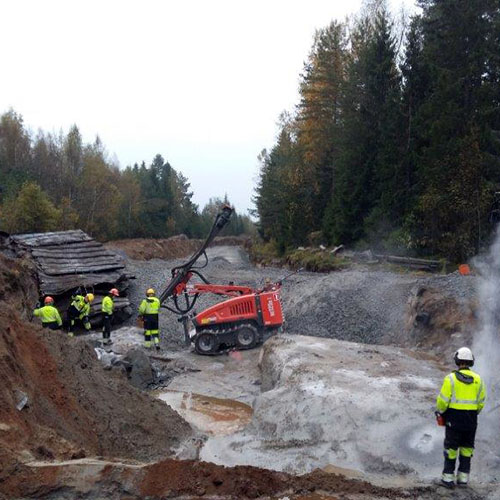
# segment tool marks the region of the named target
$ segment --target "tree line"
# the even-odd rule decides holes
[[[25,127],[22,116],[10,109],[0,117],[0,229],[10,233],[39,232],[80,228],[97,238],[105,240],[120,238],[150,237],[157,238],[183,233],[191,237],[204,237],[210,229],[215,214],[222,203],[230,203],[228,198],[213,197],[202,211],[192,200],[193,193],[187,178],[158,153],[149,166],[144,162],[120,169],[115,161],[110,159],[99,137],[92,143],[84,143],[77,125],[72,126],[67,134],[56,134],[40,131],[35,135]],[[253,224],[248,216],[235,213],[224,234],[235,235],[252,232]]]
[[[343,22],[335,21],[317,32],[300,80],[300,100],[293,112],[282,114],[276,142],[269,151],[263,150],[260,156],[261,168],[254,199],[260,234],[268,241],[275,241],[280,250],[306,243],[309,233],[321,231],[324,240],[332,244],[368,245],[424,255],[440,255],[460,261],[479,251],[492,229],[488,217],[494,192],[500,190],[500,3],[496,0],[418,0],[419,12],[407,21],[397,22],[382,0],[370,0],[356,17]]]

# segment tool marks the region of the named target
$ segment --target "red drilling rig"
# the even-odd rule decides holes
[[[206,249],[216,236],[229,221],[233,209],[225,205],[218,214],[207,238],[198,251],[184,264],[172,269],[172,278],[160,296],[162,307],[180,315],[179,321],[183,323],[186,344],[193,342],[197,353],[208,355],[217,354],[232,349],[249,349],[263,342],[265,335],[277,330],[284,323],[280,296],[281,282],[267,283],[261,290],[245,286],[211,284],[200,272],[208,263]],[[199,295],[208,293],[228,297],[229,299],[210,307],[199,313],[191,313]],[[194,275],[200,279],[201,283],[189,284]],[[206,259],[202,265],[196,266],[197,261],[202,255]],[[189,321],[195,327],[190,332]],[[172,301],[169,306],[167,300]]]

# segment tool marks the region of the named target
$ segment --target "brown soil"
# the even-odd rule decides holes
[[[431,488],[395,489],[378,487],[364,481],[351,479],[318,471],[302,476],[297,476],[246,466],[240,466],[228,468],[209,463],[192,461],[165,460],[145,467],[113,462],[102,463],[79,461],[64,464],[20,466],[3,483],[4,494],[15,497],[36,498],[80,498],[84,492],[86,498],[131,499],[147,498],[151,500],[170,498],[214,498],[224,499],[275,498],[279,495],[289,495],[293,498],[313,499],[330,498],[335,494],[342,498],[380,498],[389,499],[412,498],[433,498]]]
[[[139,260],[162,259],[167,259],[167,260],[185,257],[192,254],[199,248],[203,241],[199,239],[189,239],[184,235],[179,235],[165,239],[143,239],[145,238],[116,240],[108,242],[105,246],[111,249],[124,251],[129,258]],[[248,237],[239,237],[228,236],[224,237],[216,237],[211,246],[237,246],[242,245],[247,241]]]
[[[0,285],[4,301],[0,310],[0,431],[0,446],[2,453],[0,460],[0,482],[10,463],[31,458],[68,458],[92,454],[143,459],[156,459],[171,456],[171,449],[193,434],[190,426],[166,405],[134,389],[119,370],[105,371],[97,359],[92,347],[88,343],[68,338],[60,331],[48,331],[21,318],[19,313],[35,301],[37,288],[21,265],[0,255]],[[28,399],[26,406],[19,410],[15,407],[25,395]]]

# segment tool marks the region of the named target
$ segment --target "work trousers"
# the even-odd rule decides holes
[[[91,325],[88,316],[84,316],[80,318],[80,311],[72,305],[68,309],[68,332],[70,336],[73,336],[74,329],[76,321],[79,320],[87,331],[91,329]]]
[[[452,481],[454,476],[457,458],[459,455],[458,480],[465,483],[467,482],[471,467],[471,461],[474,451],[475,437],[477,426],[477,412],[464,410],[448,410],[445,415],[446,421],[446,427],[444,445],[444,458],[443,479]]]
[[[48,322],[42,323],[42,327],[44,328],[48,328],[52,330],[56,330],[60,328],[57,322],[55,321],[53,322]]]
[[[159,344],[159,319],[158,314],[145,314],[144,317],[144,346],[147,348],[151,347],[151,340],[158,348]]]
[[[112,315],[107,314],[103,312],[103,339],[106,340],[110,339],[111,333],[111,331]]]

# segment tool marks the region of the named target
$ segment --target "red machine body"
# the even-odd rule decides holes
[[[263,328],[276,328],[282,325],[283,321],[283,316],[280,298],[280,290],[256,292],[229,299],[223,302],[210,307],[195,316],[193,320],[195,327],[202,327],[206,325],[218,325],[227,323],[254,322],[256,326]]]
[[[258,290],[254,290],[248,287],[216,285],[194,285],[188,288],[188,293],[218,293],[222,295],[238,295],[218,304],[213,305],[195,316],[192,320],[195,330],[190,337],[194,341],[197,352],[204,354],[210,354],[234,347],[241,349],[248,349],[262,342],[266,333],[271,333],[281,327],[283,323],[283,316],[280,293],[281,284],[275,283]]]

